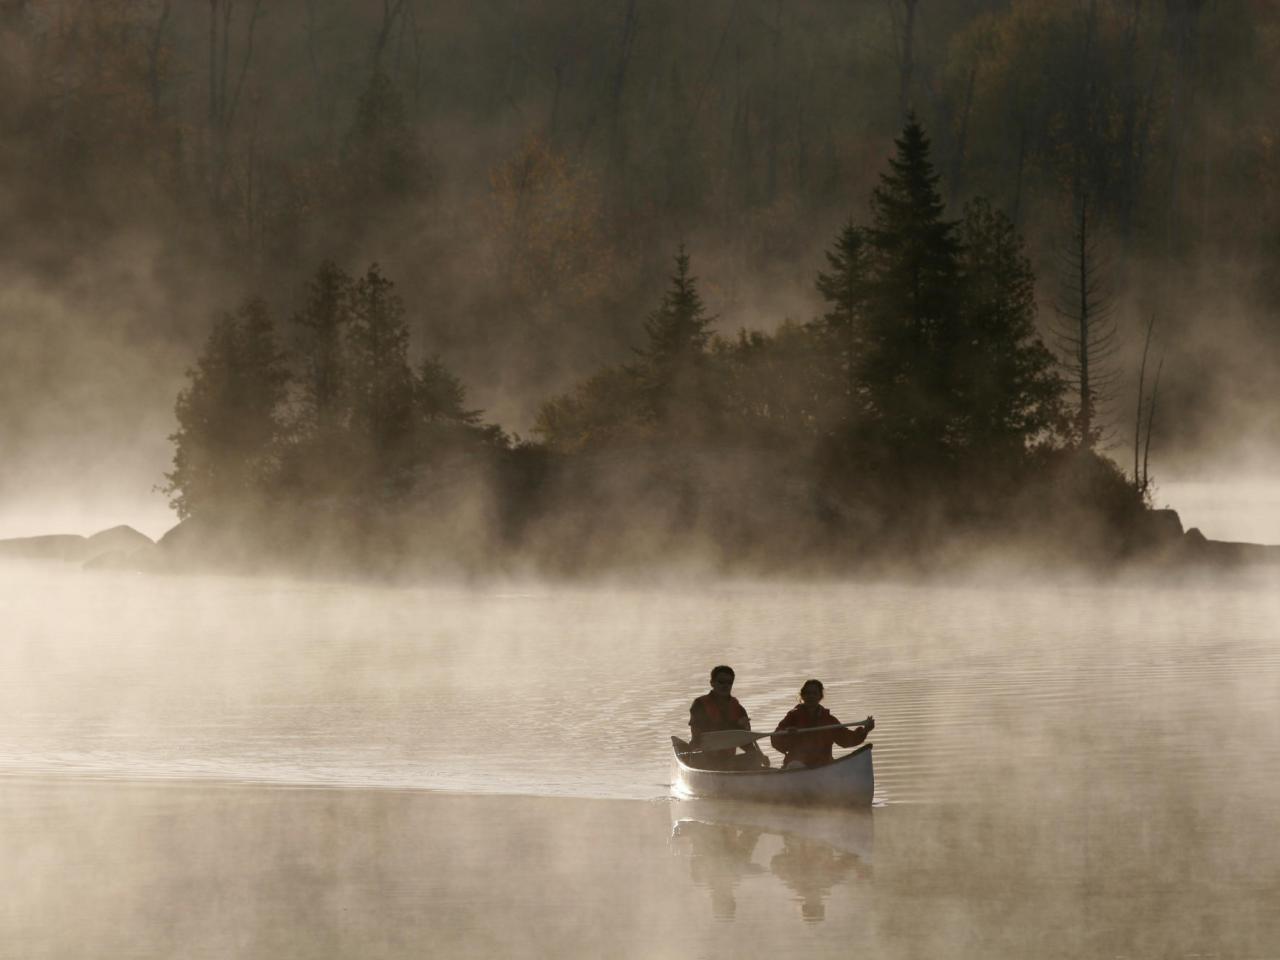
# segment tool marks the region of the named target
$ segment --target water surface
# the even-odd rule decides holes
[[[777,954],[915,956],[1280,956],[1280,705],[1280,599],[1266,577],[1197,582],[703,585],[640,589],[529,587],[400,589],[240,580],[91,575],[54,567],[3,570],[0,659],[0,879],[13,894],[0,918],[2,956],[350,956],[491,955],[760,956]],[[689,703],[719,661],[738,669],[737,693],[760,727],[777,722],[809,675],[825,680],[828,706],[845,720],[875,714],[876,809],[831,820],[757,808],[669,802],[667,736],[683,732]]]

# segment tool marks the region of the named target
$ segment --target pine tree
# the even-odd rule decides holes
[[[661,306],[644,321],[649,344],[637,351],[641,360],[635,370],[641,382],[646,419],[664,426],[675,416],[685,419],[691,415],[698,421],[712,407],[708,346],[712,336],[710,327],[715,318],[707,315],[693,276],[689,272],[689,258],[682,243],[675,258],[676,271]]]
[[[839,358],[843,375],[847,414],[853,414],[860,394],[858,379],[858,361],[864,345],[868,288],[868,255],[865,231],[858,227],[850,220],[841,231],[826,256],[831,273],[819,272],[816,283],[819,292],[830,308],[823,315],[820,329]]]
[[[351,298],[352,318],[347,330],[346,346],[350,367],[349,380],[352,438],[356,449],[369,458],[368,466],[377,482],[394,484],[405,467],[406,442],[411,432],[413,411],[413,376],[408,361],[409,336],[402,302],[394,290],[394,284],[382,275],[375,263],[354,285]]]
[[[262,495],[275,462],[282,434],[281,411],[288,387],[288,376],[265,301],[251,298],[233,315],[222,316],[216,323],[195,366],[188,373],[190,384],[180,392],[175,407],[178,429],[170,438],[175,447],[172,471],[166,474],[166,493],[181,519],[197,514],[208,515],[247,504]]]
[[[352,479],[350,370],[346,338],[352,319],[353,281],[331,261],[323,262],[308,285],[303,308],[291,318],[294,329],[294,367],[297,388],[291,426],[291,441],[284,452],[280,479],[283,485],[310,496],[349,491]]]
[[[960,337],[956,291],[959,247],[953,222],[943,219],[944,205],[937,188],[938,178],[929,156],[929,142],[919,124],[911,117],[896,144],[897,153],[874,191],[872,203],[873,223],[868,233],[871,274],[867,346],[859,372],[871,411],[892,444],[930,458],[946,454],[952,398],[947,361]]]
[[[347,376],[344,337],[352,318],[351,311],[352,279],[331,261],[323,261],[308,287],[305,307],[292,319],[299,332],[297,351],[299,369],[298,382],[303,410],[300,426],[306,434],[326,438],[331,437],[346,425]]]
[[[961,225],[962,325],[965,335],[957,341],[952,359],[952,382],[959,419],[954,427],[957,441],[986,460],[1021,456],[1032,441],[1061,429],[1064,415],[1062,401],[1065,384],[1056,373],[1054,357],[1040,339],[1036,329],[1035,277],[1012,221],[981,199],[968,203]]]
[[[438,357],[432,357],[423,361],[414,380],[415,409],[419,418],[427,424],[447,424],[471,427],[480,423],[481,411],[467,408],[465,387],[460,379],[445,367]]]
[[[425,159],[409,120],[403,97],[387,74],[376,68],[358,102],[352,124],[344,140],[341,172],[348,203],[348,214],[357,224],[379,215],[427,182]]]

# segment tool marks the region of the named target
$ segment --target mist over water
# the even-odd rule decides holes
[[[1197,745],[1205,746],[1206,776],[1239,761],[1241,775],[1258,776],[1259,753],[1280,716],[1271,706],[1280,653],[1275,648],[1279,603],[1266,580],[1197,585],[1131,582],[1112,585],[767,585],[746,583],[677,588],[622,589],[533,585],[399,589],[327,584],[72,574],[54,570],[11,573],[0,755],[7,767],[30,773],[53,769],[120,777],[185,777],[642,799],[665,795],[669,735],[686,733],[688,701],[702,692],[710,664],[732,662],[740,677],[735,691],[761,729],[778,722],[809,675],[825,680],[828,706],[845,720],[876,714],[878,800],[884,803],[961,799],[1016,770],[1035,781],[1098,736],[1096,721],[1124,732],[1127,748],[1118,752],[1110,734],[1090,765],[1113,757],[1120,778],[1129,753],[1155,765]],[[1228,746],[1200,744],[1219,728],[1237,728]]]
[[[1280,543],[1280,489],[1267,474],[1260,471],[1253,476],[1245,475],[1232,482],[1197,479],[1166,480],[1160,483],[1155,499],[1161,505],[1167,504],[1178,509],[1187,527],[1198,526],[1207,537],[1223,540],[1273,544]]]
[[[761,956],[802,947],[815,956],[846,956],[853,945],[887,956],[1176,955],[1169,950],[1255,957],[1280,942],[1280,928],[1263,906],[1280,892],[1277,790],[1280,783],[1280,604],[1272,577],[1096,584],[705,584],[635,589],[525,585],[400,589],[211,578],[114,576],[7,567],[0,655],[0,794],[6,886],[20,892],[0,919],[0,940],[23,956],[101,955],[78,946],[94,938],[129,955],[365,955]],[[875,714],[876,807],[868,814],[804,817],[784,809],[668,801],[669,735],[684,733],[688,704],[718,661],[738,669],[736,692],[760,730],[775,724],[809,675],[826,681],[826,705],[845,721]],[[68,916],[58,904],[73,894],[81,904]]]

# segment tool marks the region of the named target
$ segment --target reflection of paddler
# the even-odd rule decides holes
[[[738,882],[745,876],[763,873],[763,867],[751,861],[762,831],[756,829],[688,820],[680,820],[673,827],[673,839],[688,840],[691,877],[695,884],[707,887],[711,894],[713,916],[722,919],[732,919],[736,912],[736,900],[734,891]]]
[[[819,921],[825,918],[825,903],[833,888],[846,882],[853,871],[862,876],[868,870],[855,855],[839,851],[823,844],[813,843],[791,835],[784,835],[784,849],[771,858],[770,867],[773,873],[795,892],[800,901],[801,913],[805,920]]]
[[[869,868],[874,856],[874,818],[870,810],[849,810],[702,799],[686,799],[670,804],[674,839],[686,823],[691,821],[753,829],[767,835],[794,834],[798,839],[830,847],[839,852],[854,855]]]

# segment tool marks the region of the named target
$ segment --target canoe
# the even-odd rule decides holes
[[[871,804],[874,791],[874,779],[871,743],[865,743],[824,766],[794,770],[766,769],[739,771],[704,770],[688,765],[680,755],[690,749],[688,744],[672,736],[673,754],[671,772],[671,790],[676,797],[751,801],[822,806],[865,807]]]

